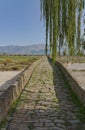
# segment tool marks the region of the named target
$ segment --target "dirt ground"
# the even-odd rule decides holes
[[[70,64],[66,65],[67,69],[71,70],[74,76],[83,84],[85,84],[85,63],[72,63],[74,64],[68,63]]]
[[[21,71],[0,71],[0,88],[2,88],[2,86],[5,86],[5,85],[7,86],[10,85],[15,80],[16,77]],[[14,78],[15,77],[15,78]],[[14,79],[13,78],[14,78]],[[11,82],[10,81],[11,81]]]

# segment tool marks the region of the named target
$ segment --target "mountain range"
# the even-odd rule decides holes
[[[11,46],[13,45],[5,46],[0,46],[0,54],[5,54],[3,53],[8,54],[17,54],[26,55],[24,54],[29,55],[44,55],[45,53],[45,45],[43,44],[37,44],[33,45],[21,46],[14,46],[16,45]]]

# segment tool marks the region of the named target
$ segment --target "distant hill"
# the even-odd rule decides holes
[[[0,46],[0,54],[4,54],[2,53],[9,54],[17,54],[26,55],[24,54],[29,55],[44,55],[45,53],[45,45],[43,44],[37,44],[35,45],[21,46]]]

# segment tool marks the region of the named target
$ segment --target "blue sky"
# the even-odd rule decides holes
[[[0,0],[0,45],[26,45],[33,44],[44,43],[45,39],[45,34],[44,36],[45,30],[43,23],[40,20],[40,0]]]

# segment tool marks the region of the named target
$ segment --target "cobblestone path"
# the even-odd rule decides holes
[[[73,102],[70,95],[69,94],[68,84],[64,83],[66,82],[64,77],[63,77],[61,72],[57,66],[52,67],[52,66],[48,60],[47,58],[43,58],[43,61],[38,65],[33,74],[30,80],[30,81],[22,93],[15,111],[11,120],[8,124],[8,130],[85,130],[84,122],[83,124],[79,117],[82,117],[83,119],[83,116],[80,112],[79,114],[79,109]]]

